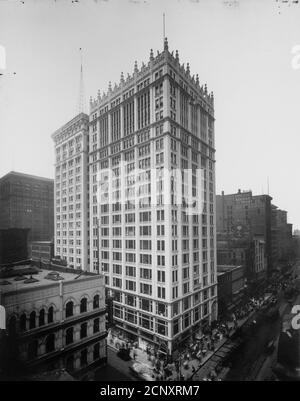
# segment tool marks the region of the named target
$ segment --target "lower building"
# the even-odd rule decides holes
[[[51,241],[35,241],[31,243],[31,258],[33,262],[44,263],[49,264],[54,256],[54,243]]]
[[[21,371],[22,375],[27,375],[65,368],[71,375],[80,379],[93,369],[106,363],[107,359],[106,342],[106,310],[105,303],[103,277],[92,273],[85,273],[61,267],[58,271],[54,271],[28,266],[19,266],[1,270],[0,289],[0,304],[5,307],[6,317],[6,336],[1,340],[7,343],[7,349],[12,351],[7,354],[8,361],[5,365],[13,370],[16,362],[22,367]]]
[[[6,264],[18,262],[27,260],[28,256],[28,239],[29,229],[12,228],[10,229],[0,229],[0,264]]]
[[[252,286],[263,285],[267,275],[267,271],[266,244],[263,236],[257,235],[250,236],[248,232],[244,235],[237,235],[234,233],[230,234],[224,233],[218,233],[217,238],[217,261],[218,265],[228,265],[237,266],[242,265],[244,268],[245,275],[248,285]]]
[[[218,265],[217,268],[218,290],[218,309],[220,315],[224,315],[233,308],[241,303],[244,295],[245,286],[245,282],[244,267],[242,266],[222,265]]]

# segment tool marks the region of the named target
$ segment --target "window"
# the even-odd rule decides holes
[[[43,308],[40,312],[39,317],[39,326],[41,326],[45,325],[45,312]]]
[[[51,352],[55,350],[55,338],[54,334],[51,334],[47,336],[46,341],[46,353],[47,353]]]
[[[151,280],[152,278],[152,273],[151,269],[149,269],[141,268],[140,271],[140,278],[144,279],[148,279]]]
[[[135,291],[136,291],[136,282],[130,280],[126,280],[126,290]]]
[[[34,329],[36,326],[36,312],[34,311],[32,312],[31,312],[29,320],[29,329]]]
[[[156,330],[157,333],[163,335],[163,336],[167,336],[168,335],[168,331],[167,322],[163,321],[164,320],[157,319],[157,323]]]
[[[81,366],[85,366],[87,363],[87,349],[86,349],[82,351],[81,350],[80,359],[80,364]]]
[[[165,280],[165,272],[163,271],[157,271],[157,278],[158,282],[163,282],[164,284]]]
[[[98,318],[96,319],[94,319],[93,324],[93,332],[94,334],[98,332],[99,332],[100,328],[100,319]]]
[[[16,327],[17,321],[16,316],[12,316],[9,321],[9,325],[8,329],[9,333],[10,336],[14,336],[16,333]]]
[[[98,294],[94,296],[93,301],[93,309],[95,309],[99,308],[99,296]]]
[[[100,347],[99,343],[98,343],[94,345],[93,350],[93,359],[95,360],[99,358],[100,356]]]
[[[68,345],[72,343],[73,343],[73,333],[74,331],[72,326],[70,329],[69,327],[66,331],[66,345]]]
[[[54,317],[54,309],[52,305],[48,310],[48,324],[53,323]]]
[[[27,319],[26,314],[22,314],[20,318],[20,331],[26,331],[26,325],[27,327],[26,323]]]
[[[158,298],[160,298],[164,299],[165,297],[165,288],[163,287],[157,287],[157,290]]]
[[[87,300],[88,299],[84,298],[81,300],[80,307],[80,313],[88,312],[87,311]]]
[[[74,302],[70,301],[66,304],[66,318],[73,316],[73,303]]]
[[[83,323],[82,325],[81,323],[80,330],[80,339],[87,337],[87,323]]]
[[[152,295],[152,285],[147,284],[143,283],[140,283],[140,293],[148,295]]]

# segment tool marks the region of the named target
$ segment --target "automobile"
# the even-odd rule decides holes
[[[149,366],[145,364],[139,362],[135,362],[132,366],[129,367],[131,374],[137,378],[143,381],[155,381],[155,376],[152,368]]]
[[[129,348],[125,349],[127,348],[120,348],[118,352],[117,351],[117,356],[121,358],[122,360],[127,361],[131,360],[130,354],[130,350]]]

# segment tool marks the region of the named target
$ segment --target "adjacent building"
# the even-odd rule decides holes
[[[248,284],[256,288],[259,283],[263,284],[266,278],[267,272],[267,262],[265,252],[265,241],[263,236],[255,235],[251,237],[248,232],[242,233],[238,235],[233,233],[217,233],[217,261],[218,265],[236,265],[234,266],[242,265],[244,268],[245,279],[247,280]]]
[[[15,363],[9,359],[13,356],[23,365],[22,374],[29,374],[39,373],[63,368],[76,377],[81,378],[94,367],[98,367],[106,363],[106,331],[104,281],[102,276],[71,269],[61,268],[54,271],[27,266],[19,266],[1,270],[0,287],[0,304],[5,308],[6,316],[6,330],[7,336],[1,338],[1,346],[5,341],[11,349],[8,353],[6,366],[1,367],[5,370],[11,363]]]
[[[251,247],[256,249],[264,243],[264,256],[261,251],[254,253],[254,258],[263,261],[266,259],[265,269],[260,263],[260,266],[255,265],[253,270],[258,272],[262,270],[266,270],[269,275],[273,268],[274,257],[272,255],[272,206],[271,202],[272,198],[268,195],[260,195],[254,196],[251,191],[243,191],[239,190],[238,193],[226,195],[222,191],[222,195],[217,195],[216,199],[217,207],[217,232],[221,234],[227,234],[237,238],[245,237],[249,244],[249,252]]]
[[[88,240],[89,234],[88,220],[89,216],[88,206],[89,196],[88,159],[89,145],[88,141],[89,133],[89,118],[86,114],[81,113],[55,132],[52,136],[55,144],[55,217],[54,221],[55,229],[55,255],[66,261],[68,265],[76,269],[89,270]]]
[[[28,237],[29,229],[13,228],[8,229],[0,229],[0,265],[8,264],[23,261],[23,264],[28,258],[29,253],[28,250]]]
[[[287,212],[278,208],[278,207],[272,204],[272,249],[273,265],[276,265],[284,263],[289,260],[293,252],[292,241],[292,224],[287,223]]]
[[[243,298],[244,294],[245,286],[246,282],[244,272],[244,266],[232,265],[218,265],[217,268],[218,290],[218,298],[219,314],[223,316],[235,307],[239,305]]]
[[[38,262],[38,264],[45,264],[49,265],[54,256],[54,245],[53,241],[33,241],[31,245],[31,258],[33,262]]]
[[[54,200],[53,189],[54,183],[51,179],[15,172],[11,172],[0,178],[0,229],[4,230],[11,229],[28,229],[28,252],[30,257],[30,243],[33,241],[49,241],[53,239],[54,212],[53,210]]]
[[[139,342],[140,347],[145,347],[148,343],[162,345],[171,352],[193,332],[217,317],[217,294],[215,218],[215,193],[214,104],[213,93],[208,93],[206,85],[200,86],[198,76],[191,75],[189,64],[180,63],[178,54],[169,51],[166,39],[163,51],[155,56],[151,50],[149,61],[139,69],[136,62],[133,74],[125,78],[121,73],[121,81],[113,87],[110,83],[108,92],[90,101],[89,168],[89,225],[90,271],[100,270],[104,275],[108,295],[113,297],[113,316],[115,325],[132,339]],[[192,205],[203,203],[203,209],[198,213],[189,213],[189,205],[184,196],[190,189],[196,200]],[[191,172],[190,181],[180,181],[184,170]],[[197,170],[202,171],[200,187],[196,188]],[[176,202],[176,193],[183,188],[183,196]],[[163,175],[164,168],[168,172],[180,172],[173,176]]]

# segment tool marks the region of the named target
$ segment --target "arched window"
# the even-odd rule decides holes
[[[41,309],[40,313],[39,314],[39,326],[41,326],[45,325],[45,313],[44,309]]]
[[[17,322],[16,316],[12,316],[9,320],[8,331],[10,336],[14,336],[16,334],[16,330]]]
[[[36,340],[34,341],[30,343],[29,342],[28,349],[28,359],[32,359],[37,357],[38,353],[38,341]]]
[[[69,317],[73,316],[73,303],[74,302],[70,301],[66,304],[66,318]]]
[[[100,356],[100,344],[98,343],[94,345],[93,350],[93,360],[95,360],[99,358]]]
[[[81,323],[80,332],[80,337],[81,339],[86,337],[87,335],[87,323],[83,323],[82,325]]]
[[[29,322],[29,329],[34,329],[36,326],[36,312],[34,311],[32,311],[30,315]]]
[[[51,352],[55,350],[55,335],[52,333],[47,336],[45,344],[46,344],[46,353],[47,353]]]
[[[74,369],[74,355],[71,355],[71,356],[67,358],[66,363],[66,367],[67,371],[72,372]]]
[[[99,308],[99,296],[98,294],[94,296],[93,301],[93,309],[95,309]]]
[[[81,366],[85,366],[87,363],[87,349],[86,349],[82,351],[81,350],[80,359],[80,364]]]
[[[80,307],[80,313],[83,313],[87,311],[87,300],[88,299],[84,298],[81,300]]]
[[[69,344],[73,343],[73,331],[74,333],[73,327],[71,327],[67,329],[66,332],[66,345],[70,345]]]
[[[95,319],[94,318],[93,325],[93,332],[95,333],[99,332],[99,318]]]
[[[54,309],[52,305],[48,310],[48,324],[53,323],[54,319]]]
[[[25,313],[23,313],[20,317],[20,331],[26,331],[27,327],[27,318]]]

